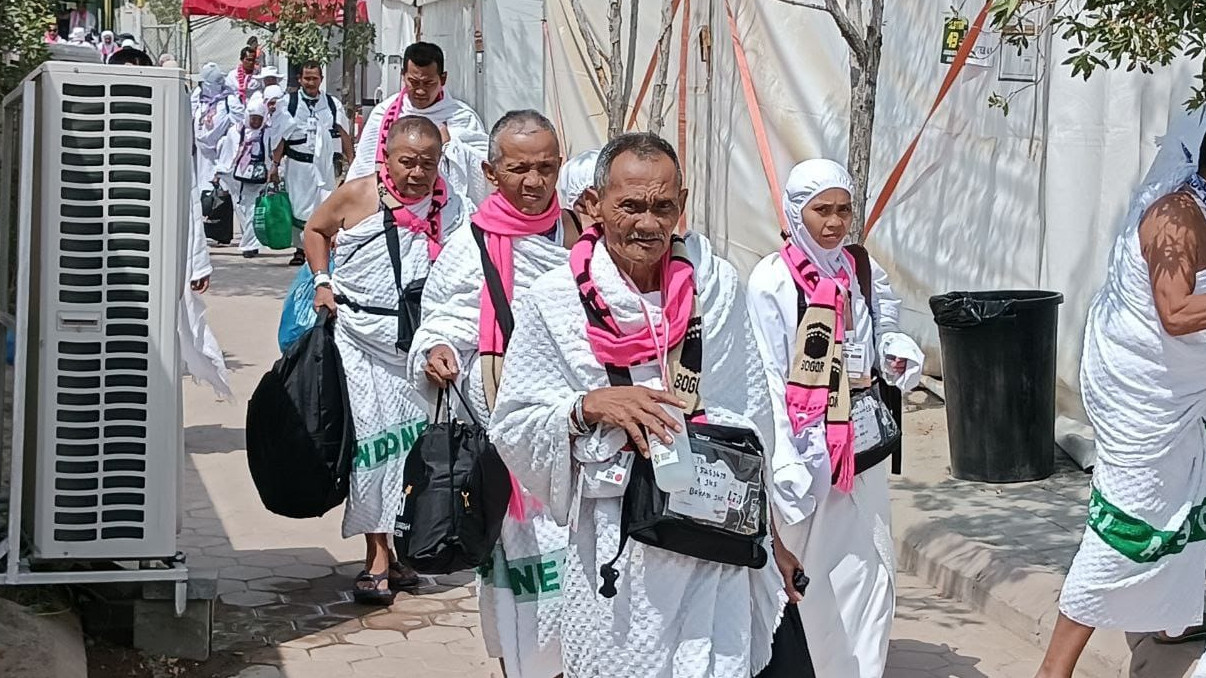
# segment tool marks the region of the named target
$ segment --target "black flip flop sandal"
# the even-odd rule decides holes
[[[390,563],[388,572],[390,588],[396,591],[417,588],[422,582],[418,573],[411,568],[406,566],[399,561],[394,561]]]
[[[353,598],[356,603],[364,605],[389,606],[393,604],[396,594],[389,588],[383,590],[379,588],[380,584],[387,581],[389,577],[389,571],[378,574],[372,574],[365,570],[356,577],[353,590]],[[361,583],[370,583],[370,587],[360,587]]]
[[[1187,643],[1206,638],[1206,625],[1191,626],[1180,635],[1176,636],[1169,636],[1166,632],[1161,632],[1154,635],[1153,639],[1155,643],[1166,645],[1173,645]]]

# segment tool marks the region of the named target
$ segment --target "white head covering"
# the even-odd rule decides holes
[[[285,96],[285,90],[279,85],[269,85],[263,89],[262,93],[265,101],[271,101],[280,99]]]
[[[127,39],[122,42],[122,48],[137,48],[137,43],[132,39]]]
[[[260,116],[262,120],[261,126],[267,122],[268,113],[266,104],[259,92],[255,92],[249,99],[245,108],[244,123],[250,127],[251,116]]]
[[[262,81],[267,78],[275,78],[279,80],[282,76],[278,69],[272,66],[264,66],[257,75],[253,76],[257,79]]]
[[[86,37],[86,29],[80,25],[70,31],[69,38],[69,42],[84,42]]]
[[[584,192],[593,185],[595,169],[600,150],[589,150],[574,156],[562,166],[557,184],[561,205],[566,209],[572,209]]]
[[[107,36],[111,41],[115,36],[114,31],[106,30],[101,33],[102,42]]]
[[[782,208],[788,220],[790,241],[807,255],[821,273],[830,277],[836,275],[841,268],[849,266],[840,246],[830,250],[824,249],[809,233],[803,222],[802,213],[807,204],[820,193],[831,188],[841,188],[853,195],[853,179],[842,165],[827,159],[812,159],[797,164],[789,174],[782,198]],[[852,276],[854,271],[848,271]]]

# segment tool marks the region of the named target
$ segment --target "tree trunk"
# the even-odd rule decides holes
[[[661,29],[659,35],[657,62],[655,79],[650,106],[651,114],[649,131],[656,135],[660,135],[664,124],[664,102],[668,84],[668,71],[671,47],[670,35],[674,16],[674,0],[664,0],[661,19]]]
[[[359,102],[356,96],[356,67],[358,63],[357,55],[353,53],[354,47],[350,38],[357,16],[358,5],[357,0],[344,0],[343,7],[343,37],[341,97],[344,104],[350,125],[355,126],[356,114],[359,108]],[[356,130],[349,130],[349,134],[355,135]],[[345,159],[350,163],[351,159]]]
[[[610,0],[608,18],[611,47],[610,54],[610,76],[607,111],[608,117],[608,138],[612,139],[622,133],[624,124],[624,110],[623,57],[621,41],[622,29],[622,0]]]
[[[883,0],[872,0],[871,17],[866,29],[865,49],[866,59],[865,67],[861,66],[852,53],[850,58],[851,114],[847,168],[855,182],[853,199],[854,217],[851,230],[851,239],[862,244],[868,207],[868,193],[875,111],[882,42],[882,16]]]

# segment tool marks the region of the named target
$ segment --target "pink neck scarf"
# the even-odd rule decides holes
[[[384,164],[389,130],[401,115],[405,101],[408,97],[408,91],[404,88],[384,113],[379,130],[375,161],[380,169]],[[443,99],[444,95],[442,89],[435,101],[437,102]]]
[[[854,432],[849,416],[849,398],[845,400],[847,411],[843,413],[832,411],[841,399],[838,394],[846,379],[841,351],[844,338],[846,319],[846,291],[850,286],[851,280],[846,268],[840,269],[835,277],[824,277],[801,250],[788,241],[781,250],[781,254],[797,287],[804,293],[809,306],[832,310],[834,318],[828,357],[836,355],[835,364],[825,366],[823,383],[803,384],[789,378],[786,388],[786,408],[794,433],[799,434],[802,430],[820,420],[826,421],[826,438],[835,485],[841,492],[852,491],[855,467]],[[851,261],[850,269],[854,268],[851,255],[844,253]],[[832,372],[837,372],[838,379],[830,378]],[[837,345],[835,354],[833,343]]]
[[[690,260],[673,255],[673,248],[668,249],[661,262],[661,289],[664,299],[663,317],[656,327],[645,326],[633,333],[623,334],[592,278],[590,268],[596,245],[602,238],[601,227],[595,225],[587,228],[571,250],[570,259],[571,270],[578,285],[580,295],[596,322],[588,321],[586,331],[593,352],[601,364],[622,367],[632,367],[658,358],[659,345],[654,333],[660,336],[664,333],[668,336],[667,346],[675,346],[682,342],[692,315],[695,292],[694,270]]]
[[[554,227],[562,212],[555,193],[547,210],[538,215],[527,215],[515,207],[499,192],[494,192],[482,202],[472,222],[484,232],[488,257],[498,271],[508,302],[513,299],[514,276],[513,238],[544,234]],[[497,319],[497,313],[487,287],[483,282],[480,298],[479,331],[479,353],[484,357],[482,366],[484,387],[488,389],[497,382],[493,379],[495,364],[500,365],[506,349],[506,342]],[[535,510],[540,510],[534,497],[525,502],[524,491],[512,473],[511,478],[512,490],[509,513],[515,520],[524,521],[528,513],[527,506],[530,502]],[[491,394],[486,401],[494,402]],[[491,371],[488,379],[485,373]]]
[[[425,218],[416,215],[406,207],[423,201],[422,197],[417,199],[404,197],[398,189],[384,166],[378,172],[378,193],[383,205],[391,211],[396,226],[417,234],[422,234],[426,236],[429,261],[434,262],[442,250],[442,209],[448,202],[446,185],[442,177],[437,177],[431,196],[431,205]]]

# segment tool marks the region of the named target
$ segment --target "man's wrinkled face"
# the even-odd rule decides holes
[[[536,215],[545,212],[551,204],[562,160],[560,156],[559,143],[554,133],[540,128],[531,127],[502,133],[497,142],[501,157],[497,164],[483,163],[483,168],[487,178],[510,203],[525,214]]]
[[[302,88],[306,95],[312,98],[318,96],[323,78],[321,69],[315,68],[304,68],[299,79]]]
[[[434,63],[421,67],[411,62],[407,62],[404,77],[405,86],[412,104],[417,108],[422,109],[428,108],[438,100],[447,78],[447,73],[440,73],[438,66]]]
[[[432,193],[437,178],[442,149],[442,139],[413,130],[404,133],[393,135],[388,142],[386,161],[386,167],[388,174],[403,197],[415,200],[421,199]]]
[[[633,152],[625,152],[613,159],[608,182],[601,190],[589,189],[586,198],[591,216],[602,225],[607,247],[618,267],[627,272],[642,271],[657,267],[667,251],[686,202],[687,192],[681,185],[678,172],[671,158],[661,153],[654,153],[643,157]]]

